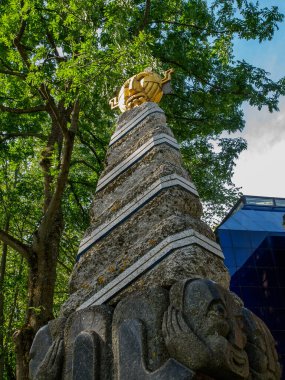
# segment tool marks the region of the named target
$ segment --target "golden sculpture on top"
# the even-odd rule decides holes
[[[174,71],[172,68],[164,72],[164,76],[162,79],[159,74],[155,73],[150,69],[145,69],[145,71],[139,73],[133,76],[127,80],[121,88],[118,96],[110,100],[111,109],[118,107],[120,108],[121,112],[124,112],[142,104],[149,101],[159,103],[163,95],[171,91],[170,85],[171,75]]]

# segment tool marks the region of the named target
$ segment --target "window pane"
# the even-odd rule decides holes
[[[276,206],[281,207],[285,207],[285,199],[275,199],[275,202]]]
[[[252,205],[263,206],[273,206],[274,204],[273,198],[269,198],[255,197],[251,197],[247,196],[246,198],[245,196],[246,202],[246,204]]]

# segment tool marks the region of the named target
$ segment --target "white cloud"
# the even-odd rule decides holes
[[[260,111],[256,109],[249,106],[245,107],[245,111],[246,127],[243,133],[243,135],[253,147],[250,148],[258,150],[263,147],[270,148],[281,139],[285,138],[285,98],[282,98],[279,105],[280,111],[278,112],[271,113],[265,108]]]
[[[241,187],[244,194],[267,196],[285,197],[285,177],[284,173],[285,151],[285,97],[280,100],[280,112],[276,112],[271,114],[266,110],[259,111],[249,107],[245,109],[246,126],[244,131],[241,135],[248,141],[248,149],[240,155],[235,171],[233,182],[239,187]]]

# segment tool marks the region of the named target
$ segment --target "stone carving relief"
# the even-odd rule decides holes
[[[247,343],[245,349],[249,358],[250,368],[250,380],[277,380],[281,378],[281,370],[275,346],[275,342],[270,332],[264,322],[250,311],[246,309],[243,309],[244,324],[247,337]]]
[[[40,380],[56,380],[61,379],[62,365],[64,355],[63,332],[66,319],[64,318],[60,318],[50,322],[39,330],[34,339],[30,352],[29,375],[31,379]]]
[[[229,379],[236,380],[247,379],[249,374],[249,365],[247,355],[245,351],[246,337],[243,331],[242,314],[242,306],[231,293],[211,281],[202,279],[187,280],[176,283],[170,290],[170,306],[165,313],[162,327],[165,339],[166,346],[170,355],[182,364],[196,372],[205,374],[218,379],[224,380]]]
[[[64,334],[65,350],[65,357],[63,375],[62,379],[71,380],[106,380],[111,378],[112,367],[111,340],[111,325],[113,309],[107,306],[104,305],[100,306],[96,306],[77,311],[70,316],[67,321]]]
[[[169,304],[168,297],[168,292],[164,289],[157,287],[145,292],[139,292],[132,296],[126,298],[120,302],[115,310],[113,320],[113,347],[115,367],[115,379],[160,380],[180,379],[185,380],[192,379],[192,371],[182,365],[175,360],[170,359],[165,346],[161,328],[161,323],[163,315]]]
[[[31,352],[30,373],[31,379],[54,380],[60,379],[85,380],[172,380],[280,380],[281,374],[275,347],[275,343],[268,329],[262,321],[243,306],[242,302],[237,296],[208,279],[188,279],[176,282],[169,290],[158,287],[136,293],[123,299],[114,310],[107,306],[96,306],[73,313],[66,322],[62,319],[53,321],[39,331],[35,339]]]

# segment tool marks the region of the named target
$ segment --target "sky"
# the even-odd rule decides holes
[[[241,136],[247,140],[248,146],[247,150],[242,153],[237,161],[233,181],[237,187],[241,187],[241,191],[247,195],[253,195],[279,197],[285,198],[285,172],[284,168],[285,160],[285,97],[280,98],[279,112],[271,113],[265,108],[260,111],[256,108],[245,105],[244,109],[246,125],[242,133],[235,134]],[[260,44],[256,41],[237,41],[235,48],[235,54],[237,59],[244,59],[255,66],[260,67],[271,73],[270,79],[278,80],[285,75],[285,22],[279,25],[279,29],[271,41]],[[275,5],[279,7],[280,11],[285,14],[285,0],[261,0],[259,5],[264,6]]]

